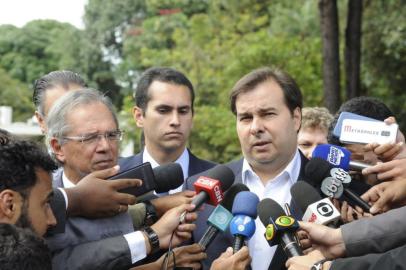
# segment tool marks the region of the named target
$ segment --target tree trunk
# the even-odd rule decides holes
[[[346,32],[345,53],[345,61],[346,83],[346,98],[349,99],[361,95],[360,82],[360,70],[361,48],[361,35],[362,13],[363,5],[362,0],[349,0],[348,5],[348,11]]]
[[[324,105],[333,113],[338,110],[341,103],[340,92],[339,48],[338,13],[336,0],[319,0],[319,6],[321,27],[323,50],[323,77],[324,99]]]

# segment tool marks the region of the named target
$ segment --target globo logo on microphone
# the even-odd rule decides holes
[[[317,205],[317,212],[321,215],[325,217],[329,217],[333,215],[334,211],[332,207],[328,203],[322,202]]]

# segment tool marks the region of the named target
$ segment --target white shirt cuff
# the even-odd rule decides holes
[[[141,231],[138,231],[130,233],[123,235],[126,240],[129,246],[131,254],[131,259],[133,264],[138,261],[146,257],[147,256],[146,251],[146,247],[145,240],[144,236]]]
[[[64,189],[62,188],[57,188],[60,190],[64,197],[66,205],[66,211],[68,208],[68,198],[66,193]]]

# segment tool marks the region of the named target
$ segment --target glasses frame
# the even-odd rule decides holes
[[[108,131],[104,133],[99,133],[87,134],[76,136],[66,136],[62,137],[63,140],[70,141],[75,141],[85,145],[91,145],[99,142],[101,138],[102,137],[103,137],[109,142],[121,141],[125,132],[125,131],[117,129],[118,130],[112,131]],[[118,137],[114,139],[108,137],[113,134],[111,133],[115,133]]]

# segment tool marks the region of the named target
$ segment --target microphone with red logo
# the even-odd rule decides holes
[[[197,195],[194,198],[191,203],[195,205],[195,210],[201,207],[203,203],[207,203],[216,206],[224,199],[223,192],[224,191],[228,190],[233,183],[235,176],[231,169],[224,165],[220,164],[209,170],[205,172],[205,175],[198,178],[194,184],[195,190]],[[186,211],[180,216],[180,221],[183,223],[185,219]]]
[[[321,144],[316,147],[312,153],[312,157],[320,158],[330,163],[333,167],[340,168],[346,171],[352,170],[355,171],[361,171],[366,168],[371,167],[371,165],[361,162],[351,160],[351,152],[347,149],[343,147],[338,146],[329,144]]]
[[[301,210],[304,214],[302,218],[303,221],[312,222],[317,224],[328,225],[332,224],[335,228],[334,224],[341,218],[340,214],[333,204],[329,198],[322,198],[317,190],[309,184],[303,181],[297,181],[291,188],[291,192],[292,198],[296,204]]]

